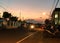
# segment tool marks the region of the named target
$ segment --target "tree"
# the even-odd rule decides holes
[[[45,22],[45,24],[50,24],[50,20],[48,19],[46,19]]]
[[[10,21],[17,21],[18,18],[16,17],[10,17]]]
[[[3,12],[3,18],[10,18],[11,17],[11,13],[5,12]]]

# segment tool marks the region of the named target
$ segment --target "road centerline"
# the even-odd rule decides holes
[[[29,35],[24,38],[23,38],[20,40],[15,43],[20,43],[28,38],[33,35],[37,33],[38,32],[35,32]]]

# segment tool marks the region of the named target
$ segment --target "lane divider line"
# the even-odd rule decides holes
[[[20,40],[17,42],[15,43],[20,43],[28,38],[38,32],[34,32],[36,33],[33,33]]]

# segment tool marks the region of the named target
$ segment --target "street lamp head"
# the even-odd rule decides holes
[[[43,15],[47,14],[45,13],[47,12],[43,12]]]

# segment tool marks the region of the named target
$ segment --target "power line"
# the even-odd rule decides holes
[[[51,11],[50,12],[51,15],[54,8],[55,9],[57,6],[59,2],[59,0],[57,0],[57,3],[56,0],[54,0]],[[56,1],[56,5],[55,3]],[[54,5],[55,5],[55,6],[54,7]]]
[[[57,3],[56,0],[54,0],[50,13],[51,15],[53,11],[53,9],[55,9],[56,8],[59,2],[59,0],[57,0]],[[56,5],[55,3],[56,1]],[[55,6],[54,7],[54,5],[55,5]]]
[[[4,9],[6,11],[8,10],[4,7],[0,5],[0,7]]]
[[[50,15],[52,13],[56,0],[54,0],[53,3],[52,8],[51,6]]]
[[[0,7],[4,9],[4,11],[8,11],[5,7],[7,7],[4,3],[4,2],[1,1],[0,3]],[[4,5],[6,6],[4,7],[3,5]]]
[[[59,0],[57,0],[55,7],[56,8],[59,2]]]
[[[21,19],[21,8],[20,10],[20,21]]]

